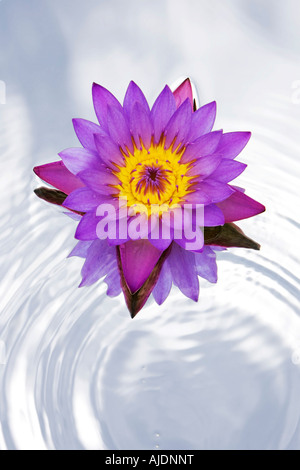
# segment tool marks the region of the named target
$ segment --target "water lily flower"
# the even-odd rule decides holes
[[[245,164],[235,160],[250,139],[250,132],[225,132],[213,129],[216,113],[216,103],[212,102],[196,109],[191,83],[188,78],[174,92],[166,85],[150,109],[142,90],[132,81],[127,88],[123,105],[104,87],[94,83],[92,91],[94,107],[99,124],[82,119],[73,119],[74,130],[82,147],[65,149],[59,155],[62,160],[33,168],[36,174],[56,189],[40,188],[35,191],[40,198],[68,209],[70,215],[78,221],[75,238],[79,241],[69,256],[78,256],[84,259],[81,286],[90,286],[101,278],[108,284],[107,295],[116,296],[123,291],[128,308],[133,318],[141,309],[151,294],[160,306],[168,296],[173,283],[189,298],[197,302],[199,295],[199,276],[211,282],[217,282],[216,251],[232,246],[259,249],[259,245],[247,237],[233,222],[251,217],[264,211],[265,207],[245,194],[244,189],[228,184],[245,170]]]

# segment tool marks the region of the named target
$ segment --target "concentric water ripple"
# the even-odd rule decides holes
[[[78,289],[82,260],[65,258],[72,248],[75,224],[56,207],[49,206],[34,197],[32,190],[36,185],[31,169],[42,154],[41,141],[36,142],[35,121],[25,94],[12,87],[6,105],[0,108],[0,164],[2,197],[0,227],[1,284],[0,289],[0,449],[300,449],[300,392],[299,238],[300,232],[298,183],[300,174],[299,153],[300,107],[293,104],[289,95],[290,79],[295,75],[294,61],[285,57],[287,92],[280,92],[282,76],[275,77],[270,91],[264,87],[264,81],[248,91],[244,101],[235,106],[236,115],[224,116],[227,128],[235,129],[239,124],[239,113],[253,133],[253,138],[242,159],[250,166],[238,182],[249,194],[265,203],[268,211],[255,219],[242,222],[240,226],[263,246],[259,253],[236,249],[218,254],[219,280],[215,286],[201,280],[201,297],[198,304],[188,301],[175,289],[161,308],[151,300],[133,322],[125,308],[123,298],[111,299],[105,296],[106,285],[101,282],[90,288]],[[236,25],[236,2],[232,2],[226,17],[226,24],[235,28],[234,35],[244,38],[243,28]],[[255,43],[261,40],[258,31],[247,25],[246,31]],[[207,17],[208,27],[212,24],[211,10],[200,1],[203,15]],[[188,53],[182,44],[182,70],[189,69]],[[215,81],[216,94],[226,94],[227,81],[223,87]],[[262,59],[271,46],[264,43],[260,52]],[[273,54],[281,64],[282,53],[275,49]],[[201,63],[194,69],[194,76],[201,76]],[[263,100],[259,103],[256,99],[256,90],[260,90]],[[164,47],[171,50],[172,43],[165,40]],[[52,142],[48,145],[54,152],[58,144]],[[153,12],[158,11],[159,4],[154,1]],[[115,50],[116,60],[124,52]],[[93,53],[85,59],[86,67]]]

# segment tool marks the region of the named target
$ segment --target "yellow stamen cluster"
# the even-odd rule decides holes
[[[168,149],[164,149],[164,139],[157,145],[151,144],[149,151],[143,146],[141,150],[134,145],[134,152],[127,155],[123,152],[124,160],[124,166],[117,166],[117,170],[114,172],[120,181],[120,184],[116,185],[117,197],[126,199],[128,208],[129,207],[142,205],[146,207],[149,215],[151,214],[151,206],[159,206],[159,212],[165,212],[171,207],[178,205],[192,190],[191,185],[191,181],[194,177],[187,176],[186,173],[190,167],[190,163],[184,164],[179,162],[185,149],[184,147],[177,147],[174,151],[171,145]]]

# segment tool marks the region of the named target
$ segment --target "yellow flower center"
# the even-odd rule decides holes
[[[191,180],[196,178],[185,175],[190,167],[190,163],[186,164],[179,163],[185,148],[180,146],[175,149],[171,146],[167,149],[164,148],[164,139],[157,145],[151,144],[149,150],[145,149],[144,146],[140,149],[135,146],[133,154],[123,154],[125,161],[123,166],[117,166],[118,170],[114,172],[120,181],[120,184],[115,186],[118,191],[118,198],[126,198],[128,207],[137,206],[145,206],[149,216],[151,213],[151,206],[157,206],[160,213],[166,211],[171,207],[178,205],[186,195],[192,191],[191,184]]]

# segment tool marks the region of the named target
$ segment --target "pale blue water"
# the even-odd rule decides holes
[[[300,351],[299,280],[300,72],[300,6],[298,1],[218,0],[87,1],[69,0],[1,0],[0,5],[0,125],[1,223],[0,346],[0,449],[300,449]],[[218,116],[216,127],[226,130],[252,130],[253,136],[241,159],[250,166],[236,183],[247,188],[247,193],[267,205],[266,214],[240,224],[247,233],[262,244],[261,253],[236,249],[219,254],[219,282],[215,287],[201,280],[201,297],[198,304],[189,301],[174,288],[167,302],[160,309],[152,301],[132,322],[121,298],[109,299],[101,282],[91,288],[79,289],[81,260],[65,258],[74,245],[74,222],[61,214],[61,210],[36,199],[32,191],[39,183],[32,173],[32,167],[55,159],[58,151],[77,144],[71,125],[71,117],[82,117],[94,120],[90,93],[92,81],[104,84],[122,100],[128,82],[133,79],[141,86],[151,102],[164,85],[189,75],[196,85],[201,103],[218,100]]]

